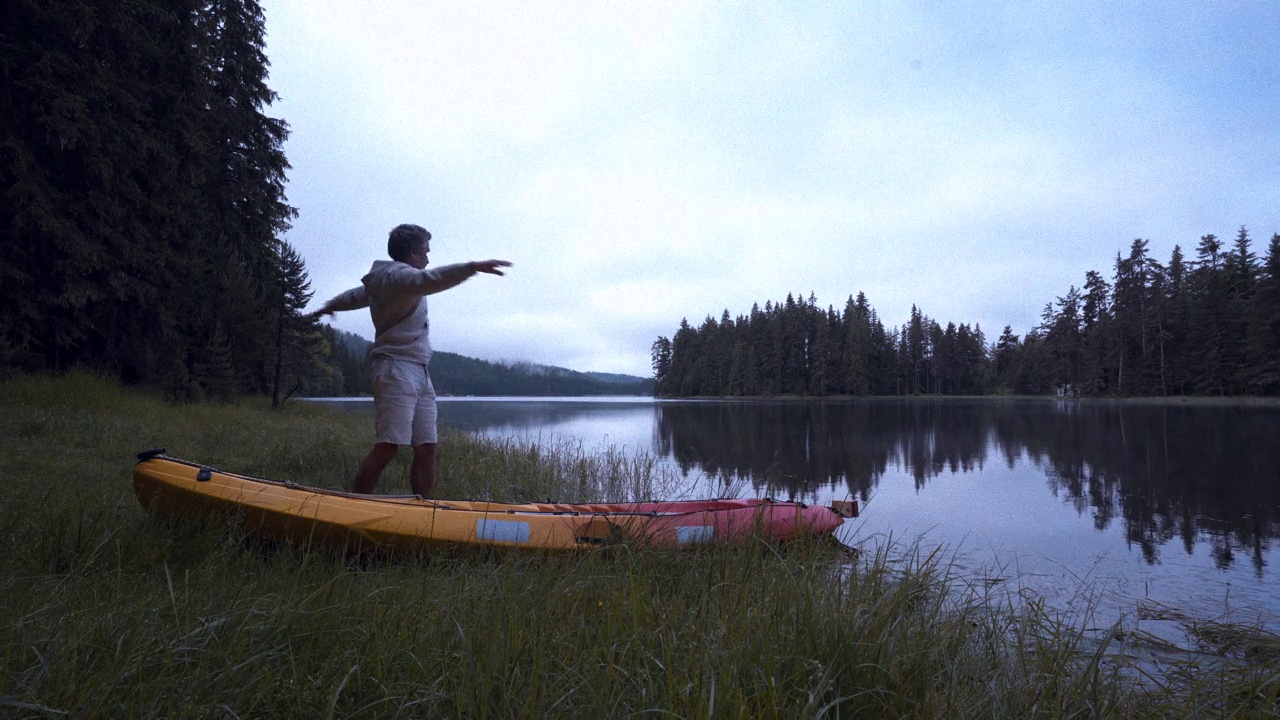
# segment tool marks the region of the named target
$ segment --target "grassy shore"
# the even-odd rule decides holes
[[[1117,630],[1101,642],[1069,628],[1035,603],[1003,602],[971,588],[937,552],[874,551],[856,563],[820,544],[764,545],[670,553],[621,546],[569,556],[438,555],[367,565],[294,549],[265,550],[224,529],[167,522],[142,513],[129,485],[134,452],[155,447],[225,469],[314,485],[342,487],[372,440],[368,420],[298,403],[274,412],[255,400],[232,406],[175,405],[83,375],[16,379],[0,385],[0,613],[0,717],[174,718],[505,717],[1161,718],[1270,717],[1280,714],[1280,651],[1253,635],[1222,637],[1244,661],[1186,662],[1184,672],[1150,677],[1116,662],[1131,636]],[[676,490],[645,458],[586,454],[569,444],[548,452],[526,445],[449,434],[442,439],[439,493],[445,497],[627,499]],[[400,460],[385,477],[383,492],[407,492],[407,467]]]

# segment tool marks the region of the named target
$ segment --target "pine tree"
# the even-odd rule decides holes
[[[1193,389],[1200,394],[1222,395],[1227,392],[1229,372],[1224,360],[1227,353],[1224,347],[1226,335],[1224,326],[1229,287],[1219,255],[1221,245],[1213,234],[1201,237],[1197,252],[1196,266],[1190,275],[1189,281],[1193,295],[1192,312],[1188,326],[1190,351],[1189,374]]]
[[[1247,347],[1246,388],[1249,393],[1273,396],[1280,395],[1280,234],[1272,234],[1264,264],[1253,294]]]
[[[1062,391],[1074,395],[1079,395],[1082,358],[1081,327],[1081,296],[1076,287],[1071,286],[1066,296],[1057,298],[1057,311],[1051,305],[1045,308],[1045,322],[1040,329],[1044,336],[1045,349],[1052,364],[1050,371],[1053,384]]]
[[[16,3],[0,27],[0,99],[7,111],[0,115],[0,229],[7,241],[0,244],[0,361],[56,368],[87,365],[130,381],[161,383],[176,398],[193,398],[212,367],[203,356],[224,339],[234,366],[231,393],[269,389],[274,246],[295,211],[284,202],[286,124],[261,113],[276,96],[266,85],[263,14],[254,0],[140,0],[128,3],[63,2]]]
[[[1016,383],[1020,350],[1020,342],[1018,336],[1012,332],[1011,326],[1006,325],[997,341],[993,359],[997,385],[1009,392],[1016,388]]]
[[[788,293],[785,304],[775,305],[775,310],[779,317],[778,355],[781,362],[779,375],[780,393],[791,395],[804,395],[808,384],[806,358],[806,322],[804,304],[796,302],[792,294]]]
[[[1150,294],[1151,264],[1147,251],[1148,241],[1136,238],[1132,243],[1129,256],[1124,258],[1117,254],[1115,269],[1112,311],[1115,324],[1114,333],[1117,357],[1115,392],[1123,394],[1143,394],[1150,390],[1150,378],[1156,374],[1152,371]]]
[[[681,323],[672,340],[671,379],[674,396],[687,397],[697,394],[695,372],[698,355],[700,348],[696,331],[690,326],[686,318],[682,318]]]
[[[220,402],[229,402],[236,397],[236,382],[232,354],[227,337],[220,322],[215,322],[207,346],[199,349],[198,358],[195,362],[200,380],[199,385],[204,397]]]
[[[887,331],[875,311],[871,310],[869,315],[871,327],[871,359],[869,363],[870,394],[880,394],[901,393],[897,378],[900,374],[896,358],[897,339],[893,334]]]
[[[1175,244],[1168,266],[1165,289],[1166,311],[1165,316],[1166,326],[1163,330],[1167,360],[1167,381],[1169,394],[1183,395],[1189,391],[1187,337],[1191,313],[1189,293],[1187,287],[1187,271],[1181,248]]]
[[[869,304],[864,293],[859,291],[856,301],[851,295],[846,303],[845,314],[845,327],[846,331],[844,352],[846,373],[844,384],[845,392],[855,395],[865,395],[872,392],[872,363],[874,352],[872,344],[871,314]]]
[[[965,322],[958,327],[957,340],[957,392],[961,394],[984,394],[988,391],[989,359],[987,354],[986,339],[979,323],[970,328]]]
[[[674,394],[668,387],[671,381],[672,347],[671,341],[666,336],[659,336],[651,346],[651,365],[655,380],[655,395],[659,397],[668,397]]]
[[[839,331],[837,319],[833,317],[834,313],[830,309],[826,312],[814,309],[815,332],[810,354],[808,395],[823,397],[834,391],[834,383],[838,353],[837,332]]]
[[[281,240],[276,244],[274,296],[271,300],[275,306],[274,351],[271,391],[273,409],[279,407],[286,399],[303,386],[320,387],[328,384],[328,373],[323,359],[328,350],[314,319],[301,313],[313,296],[302,258],[288,242]]]
[[[1222,320],[1222,362],[1228,379],[1227,394],[1245,393],[1249,373],[1246,367],[1246,349],[1253,298],[1258,272],[1256,255],[1250,249],[1251,240],[1245,227],[1241,225],[1232,249],[1227,255],[1224,266],[1225,281],[1227,285],[1227,297]]]
[[[127,4],[80,2],[10,4],[5,23],[0,24],[0,99],[6,111],[0,114],[4,151],[0,161],[0,256],[0,344],[25,357],[37,355],[46,367],[59,368],[88,363],[108,372],[145,373],[155,367],[135,367],[137,361],[158,359],[140,347],[139,335],[153,331],[163,297],[152,269],[165,250],[162,235],[173,177],[165,171],[174,166],[175,149],[165,146],[169,102],[175,92],[168,79],[184,70],[176,67],[182,48],[171,41],[180,31],[183,5],[141,1]]]
[[[202,46],[210,102],[206,122],[210,135],[216,139],[205,167],[207,200],[215,233],[206,248],[213,266],[225,281],[220,299],[241,305],[236,311],[243,317],[275,318],[273,302],[277,274],[277,238],[286,231],[297,211],[286,203],[284,193],[285,173],[289,167],[282,149],[289,132],[286,122],[266,116],[264,111],[278,96],[266,84],[268,62],[265,55],[265,20],[256,0],[208,0],[196,21],[207,41]],[[237,374],[254,391],[263,392],[271,390],[272,345],[269,341],[275,322],[237,323],[226,323],[237,361]]]
[[[925,319],[922,313],[913,303],[909,323],[904,333],[905,364],[909,374],[907,379],[908,385],[906,392],[910,394],[918,394],[924,391],[924,385],[926,377],[926,330]]]
[[[1099,272],[1090,270],[1086,274],[1081,312],[1082,351],[1080,375],[1081,381],[1080,392],[1085,395],[1094,396],[1108,392],[1113,386],[1111,380],[1117,375],[1110,350],[1117,344],[1114,339],[1110,300],[1111,287]]]
[[[1050,368],[1052,364],[1044,338],[1038,331],[1032,330],[1026,334],[1021,346],[1014,389],[1018,394],[1039,395],[1053,393],[1053,379],[1050,373]]]

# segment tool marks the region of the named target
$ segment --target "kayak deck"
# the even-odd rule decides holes
[[[634,541],[661,547],[683,547],[756,538],[779,541],[829,534],[848,517],[856,516],[857,504],[849,500],[826,507],[765,499],[727,499],[618,503],[505,503],[463,500],[433,500],[412,496],[362,495],[231,473],[164,455],[162,451],[141,452],[133,474],[133,489],[143,507],[158,514],[189,519],[212,518],[239,524],[250,535],[302,545],[358,550],[369,549],[419,551],[448,546],[480,546],[553,550],[592,549],[612,540]]]

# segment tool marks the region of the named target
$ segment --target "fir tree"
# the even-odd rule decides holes
[[[1225,320],[1227,311],[1229,285],[1222,266],[1219,252],[1221,247],[1215,236],[1211,234],[1202,237],[1198,246],[1196,267],[1190,275],[1191,292],[1195,295],[1188,329],[1191,348],[1188,360],[1189,379],[1195,392],[1211,395],[1222,395],[1227,393],[1230,370],[1225,364],[1226,350]]]
[[[1006,325],[997,341],[994,353],[994,365],[996,380],[1001,387],[1011,391],[1016,387],[1016,382],[1020,349],[1020,342],[1018,336],[1012,332],[1011,326]]]
[[[272,407],[277,408],[291,395],[305,385],[318,388],[328,384],[328,371],[323,359],[328,350],[313,318],[301,314],[313,295],[302,258],[288,242],[281,240],[276,244],[274,301],[275,309],[274,350],[271,387]]]
[[[84,364],[131,381],[162,384],[173,398],[194,398],[203,385],[225,394],[269,389],[274,246],[295,211],[284,202],[286,124],[262,113],[276,96],[266,85],[263,14],[253,0],[139,0],[129,3],[66,2],[14,4],[0,29],[0,99],[7,111],[0,115],[0,229],[7,241],[0,244],[0,360],[57,369]],[[231,382],[213,381],[206,351],[225,342],[232,365]]]
[[[651,365],[655,380],[655,396],[668,396],[672,394],[668,388],[670,381],[672,358],[672,343],[666,336],[659,336],[651,346]]]
[[[1269,244],[1263,267],[1253,295],[1247,349],[1247,363],[1245,375],[1249,392],[1273,396],[1280,395],[1280,234],[1273,234]]]
[[[859,291],[856,301],[851,295],[846,303],[845,314],[845,323],[846,333],[844,350],[846,374],[844,388],[846,393],[856,395],[866,395],[872,391],[872,376],[871,367],[873,355],[870,308],[865,294]]]

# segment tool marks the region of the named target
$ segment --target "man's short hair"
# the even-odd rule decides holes
[[[409,254],[417,250],[430,241],[431,233],[417,224],[400,224],[390,232],[388,242],[388,254],[393,260],[404,261]]]

